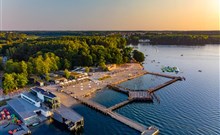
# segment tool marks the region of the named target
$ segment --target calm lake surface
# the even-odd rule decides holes
[[[160,99],[160,103],[155,102],[153,103],[133,103],[125,106],[115,111],[142,124],[147,126],[156,125],[160,130],[160,135],[220,135],[220,106],[219,102],[220,98],[219,82],[220,78],[219,75],[220,45],[190,46],[177,46],[159,45],[155,46],[147,45],[139,45],[134,47],[145,53],[146,57],[144,64],[145,70],[153,72],[161,72],[161,66],[175,66],[179,67],[180,71],[177,76],[184,76],[187,81],[179,81],[160,90],[155,93]],[[89,108],[83,105],[78,105],[72,108],[84,117],[85,121],[85,126],[84,131],[80,134],[89,135],[135,135],[140,133],[113,119]],[[134,89],[146,89],[155,86],[168,80],[169,79],[148,75],[147,75],[119,84],[123,86]],[[93,99],[91,99],[105,106],[109,107],[127,99],[126,95],[107,89],[97,93]],[[71,133],[62,128],[62,126],[56,123],[48,121],[32,129],[33,135],[45,134],[46,135],[67,135]],[[176,75],[175,73],[168,73],[166,74]],[[202,72],[198,72],[198,70],[202,70]]]

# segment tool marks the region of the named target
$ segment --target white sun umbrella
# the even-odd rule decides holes
[[[68,82],[64,82],[64,84],[68,84]]]

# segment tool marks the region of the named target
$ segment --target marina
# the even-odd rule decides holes
[[[123,116],[114,112],[107,108],[101,105],[90,100],[84,99],[85,98],[73,97],[80,102],[80,103],[85,104],[85,105],[97,110],[97,111],[101,112],[106,115],[108,115],[113,118],[130,127],[133,128],[138,131],[145,135],[146,133],[146,135],[150,133],[153,133],[152,135],[158,133],[159,131],[159,130],[155,128],[154,131],[154,132],[151,131],[153,130],[149,130],[144,126],[131,120],[130,119]]]
[[[93,101],[87,99],[83,97],[71,96],[75,99],[81,103],[100,112],[113,118],[138,131],[141,132],[142,135],[152,135],[157,134],[159,133],[159,129],[155,128],[153,130],[146,127],[134,121],[119,114],[113,111],[128,104],[131,102],[139,101],[144,102],[153,102],[153,97],[151,94],[158,90],[175,82],[182,79],[181,77],[177,77],[161,74],[157,73],[145,72],[145,74],[150,74],[168,78],[172,78],[173,79],[169,81],[159,85],[154,88],[146,90],[134,90],[127,88],[121,87],[123,86],[118,86],[117,83],[112,84],[108,84],[107,87],[121,93],[128,95],[128,99],[127,100],[117,104],[108,108],[105,107]]]

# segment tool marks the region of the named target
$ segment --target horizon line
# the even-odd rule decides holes
[[[5,32],[10,31],[21,32],[19,31],[23,32],[22,31],[26,32],[28,31],[32,32],[30,31],[46,32],[59,32],[57,31],[64,32],[68,32],[66,31],[73,32],[89,32],[87,31],[93,32],[97,31],[97,32],[101,31],[99,32],[103,31],[107,31],[112,32],[110,31],[115,32],[115,31],[119,32],[117,31],[121,32],[119,31],[124,32],[138,32],[136,31],[141,32],[179,32],[177,31],[191,32],[196,31],[194,32],[199,31],[197,32],[202,31],[219,31],[220,33],[220,29],[218,30],[214,30],[215,29],[211,30],[0,30],[0,32]]]

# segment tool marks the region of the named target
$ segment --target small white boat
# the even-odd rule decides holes
[[[32,124],[32,126],[35,126],[39,124],[40,123],[36,123]]]

